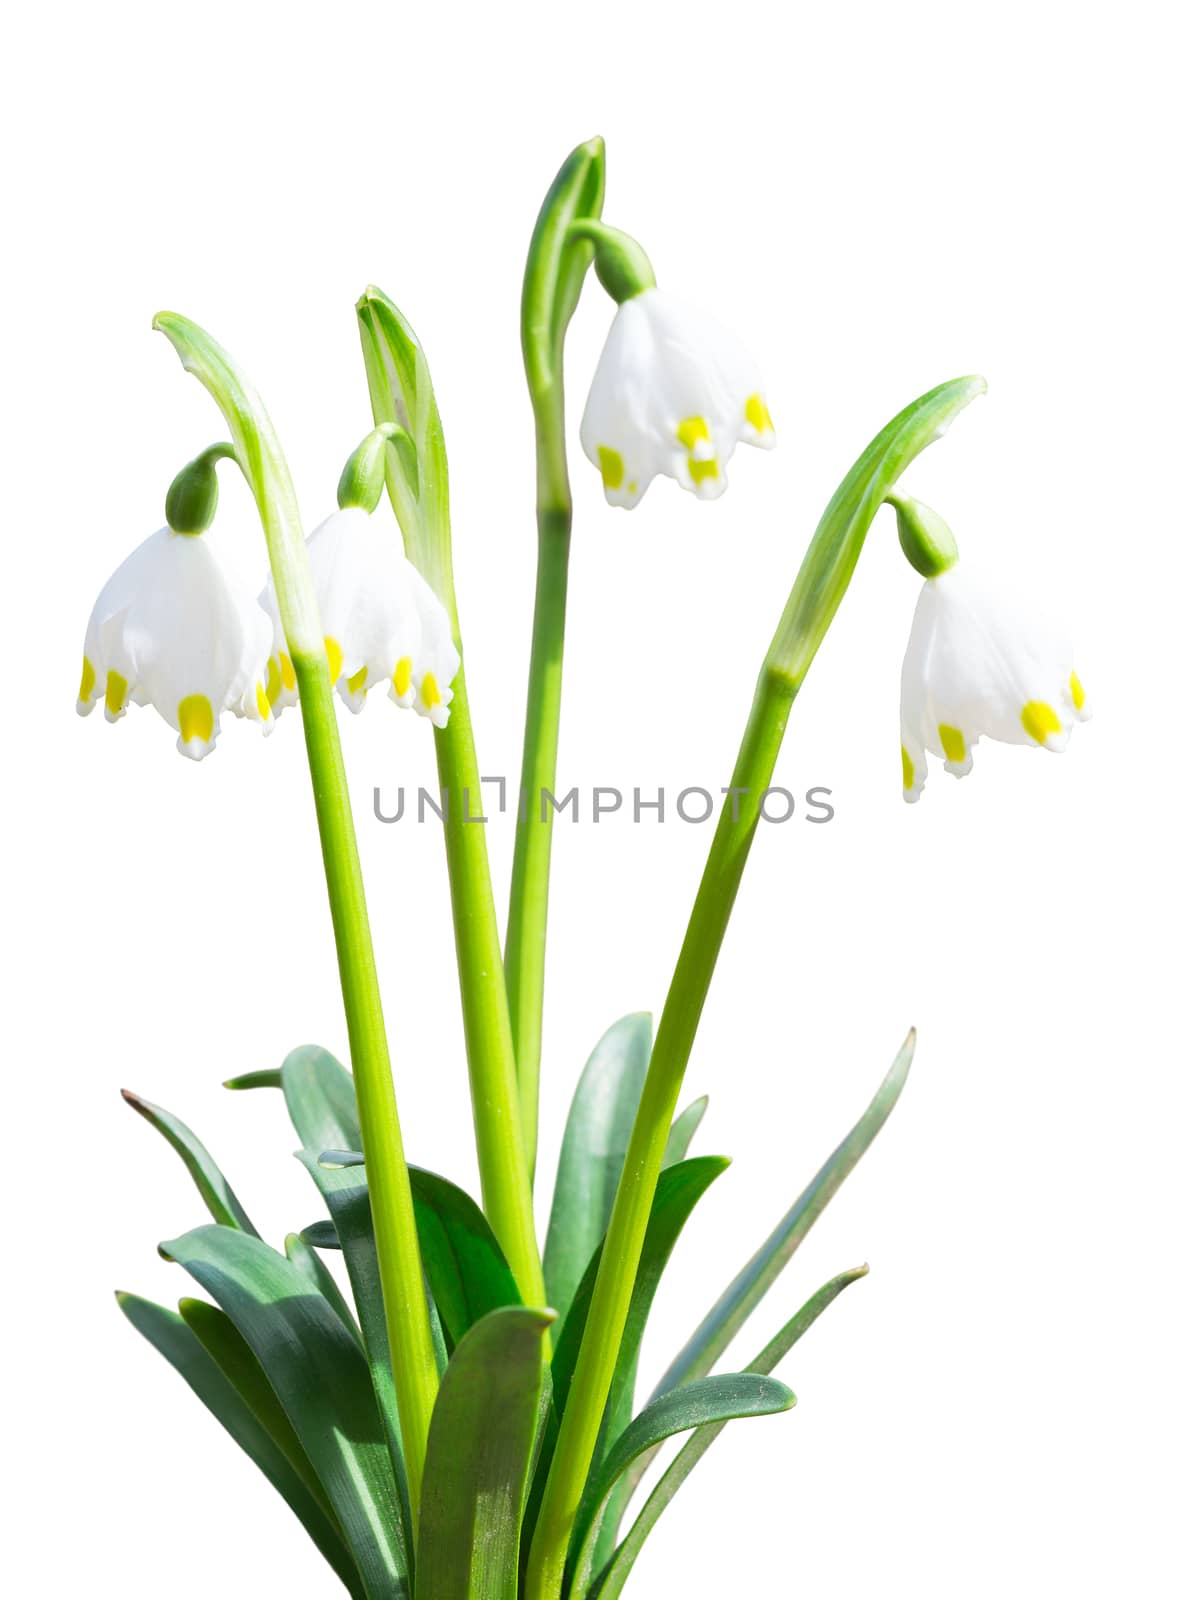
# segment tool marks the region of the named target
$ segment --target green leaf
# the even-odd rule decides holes
[[[797,686],[805,676],[846,592],[872,521],[890,490],[919,453],[942,435],[961,410],[987,388],[983,378],[974,375],[943,383],[914,401],[888,423],[861,454],[831,498],[812,537],[766,658],[765,671]]]
[[[391,1360],[383,1297],[365,1171],[323,1169],[309,1150],[298,1156],[313,1178],[330,1213],[334,1247],[342,1250],[362,1333],[362,1342],[385,1436],[394,1480],[407,1519],[412,1513],[406,1502],[407,1488],[396,1386]],[[302,1236],[310,1248],[326,1247],[326,1239],[317,1237],[318,1224],[304,1230]]]
[[[291,1233],[285,1238],[285,1252],[289,1261],[301,1272],[311,1286],[322,1294],[357,1341],[361,1339],[359,1327],[334,1277],[317,1253],[316,1248],[299,1234]]]
[[[159,1132],[180,1156],[211,1215],[217,1223],[258,1237],[258,1233],[235,1194],[206,1148],[191,1130],[178,1118],[127,1090],[121,1090],[124,1100]]]
[[[408,1563],[386,1442],[363,1352],[328,1303],[289,1261],[260,1240],[224,1227],[204,1226],[160,1246],[161,1255],[182,1265],[213,1297],[245,1339],[266,1374],[334,1508],[369,1600],[402,1600]]]
[[[298,1047],[287,1056],[280,1070],[282,1087],[289,1114],[302,1144],[307,1150],[319,1150],[329,1147],[361,1150],[362,1143],[352,1074],[331,1054],[317,1045]]]
[[[282,1077],[280,1068],[271,1068],[251,1071],[224,1081],[223,1087],[232,1090],[239,1091],[262,1088],[282,1089]]]
[[[702,1195],[729,1166],[728,1158],[711,1156],[688,1159],[664,1170],[658,1180],[609,1397],[605,1420],[596,1448],[600,1458],[629,1422],[642,1338],[663,1271],[684,1226]],[[566,1327],[553,1356],[552,1368],[556,1405],[561,1416],[573,1376],[591,1303],[602,1248],[598,1245],[566,1319]]]
[[[225,1312],[207,1301],[184,1297],[179,1301],[179,1313],[185,1324],[271,1438],[322,1510],[331,1525],[337,1527],[337,1516],[297,1434],[252,1349]]]
[[[538,1420],[541,1389],[543,1336],[553,1317],[553,1312],[513,1306],[491,1312],[467,1332],[446,1369],[432,1418],[421,1505],[415,1600],[516,1600],[521,1509]]]
[[[163,1307],[130,1294],[118,1293],[116,1302],[130,1323],[175,1369],[197,1397],[282,1496],[352,1596],[364,1600],[365,1592],[327,1502],[313,1493],[267,1429],[248,1406],[181,1317]],[[221,1504],[231,1498],[228,1488],[220,1484]]]
[[[656,1484],[629,1533],[587,1591],[588,1600],[616,1600],[648,1535],[677,1491],[721,1432],[725,1423],[715,1422],[696,1430]],[[749,1374],[768,1374],[829,1305],[850,1285],[866,1274],[866,1266],[841,1273],[818,1291],[744,1370]],[[623,1474],[621,1490],[627,1500],[655,1452],[653,1448]]]
[[[456,1346],[474,1324],[496,1309],[520,1304],[521,1298],[512,1272],[490,1226],[476,1202],[468,1194],[446,1179],[418,1167],[409,1167],[423,1265],[451,1347]]]
[[[326,1219],[320,1219],[301,1230],[301,1237],[317,1250],[342,1250],[342,1244],[333,1221]]]
[[[686,1156],[696,1132],[708,1108],[709,1096],[702,1096],[687,1106],[676,1118],[669,1132],[662,1164],[664,1168],[682,1161]]]
[[[568,1570],[574,1574],[569,1589],[571,1600],[585,1595],[587,1573],[606,1501],[621,1478],[645,1452],[658,1449],[666,1439],[694,1428],[722,1424],[732,1419],[777,1414],[795,1405],[795,1396],[785,1385],[769,1377],[746,1372],[704,1378],[651,1402],[624,1431],[609,1450],[598,1473],[590,1481],[577,1515]]]
[[[607,1227],[649,1059],[652,1035],[651,1017],[645,1012],[624,1017],[607,1030],[587,1060],[573,1099],[564,1133],[544,1251],[545,1284],[548,1302],[563,1314],[573,1301],[588,1264]],[[565,1324],[561,1321],[550,1333],[555,1344]]]
[[[724,1291],[669,1368],[656,1389],[656,1397],[708,1373],[786,1265],[838,1189],[862,1157],[890,1115],[906,1082],[915,1047],[915,1034],[910,1033],[868,1108],[762,1245]]]
[[[706,1157],[689,1159],[666,1169],[659,1175],[603,1424],[596,1451],[596,1465],[629,1421],[641,1344],[653,1299],[667,1262],[686,1221],[702,1195],[730,1163],[724,1157]],[[547,1420],[547,1432],[539,1454],[526,1512],[526,1542],[538,1513],[561,1416],[574,1375],[594,1289],[603,1241],[595,1250],[565,1320],[565,1327],[552,1355],[552,1373],[554,1406]]]

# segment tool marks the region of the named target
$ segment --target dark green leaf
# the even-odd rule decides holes
[[[521,1298],[511,1271],[492,1230],[475,1200],[444,1178],[420,1168],[409,1167],[422,1258],[429,1284],[443,1321],[450,1346],[456,1346],[471,1326],[495,1309],[520,1304]]]
[[[362,1143],[352,1074],[328,1052],[317,1045],[298,1047],[287,1056],[280,1069],[283,1092],[291,1119],[304,1149],[318,1151],[328,1148],[361,1150]]]
[[[869,1107],[758,1250],[721,1295],[659,1383],[654,1395],[666,1393],[709,1372],[784,1268],[827,1205],[886,1122],[905,1084],[915,1047],[915,1035],[910,1033]]]
[[[132,1325],[159,1351],[285,1500],[355,1600],[363,1600],[364,1591],[336,1523],[325,1507],[329,1502],[313,1494],[271,1435],[234,1388],[181,1317],[170,1311],[133,1295],[118,1293],[117,1304]],[[227,1488],[221,1485],[221,1503],[231,1498]]]
[[[543,1337],[554,1313],[511,1305],[490,1313],[467,1332],[446,1369],[433,1414],[421,1502],[416,1600],[516,1600],[518,1553],[523,1497],[539,1414]]]
[[[648,1063],[652,1037],[651,1018],[644,1012],[624,1017],[607,1030],[588,1059],[575,1092],[564,1134],[544,1252],[545,1283],[548,1302],[562,1313],[571,1305],[592,1255],[606,1231]],[[560,1321],[550,1333],[555,1344],[565,1323]]]
[[[587,1576],[605,1502],[620,1479],[645,1452],[657,1449],[666,1439],[694,1428],[724,1423],[735,1418],[776,1414],[795,1405],[795,1395],[777,1380],[756,1374],[737,1373],[704,1378],[653,1401],[623,1432],[606,1455],[598,1473],[593,1474],[577,1516],[568,1571],[573,1573],[569,1592],[572,1600],[586,1594]]]
[[[264,1088],[282,1089],[282,1077],[280,1068],[271,1068],[251,1071],[224,1081],[223,1086],[236,1091]]]
[[[665,1170],[659,1175],[603,1426],[596,1453],[596,1466],[629,1421],[641,1343],[649,1313],[664,1268],[685,1223],[702,1194],[730,1164],[723,1156],[688,1159]],[[557,1429],[574,1374],[594,1288],[603,1242],[596,1249],[566,1318],[563,1333],[555,1347],[552,1362],[554,1407],[547,1419],[547,1433],[538,1457],[526,1515],[526,1540],[539,1510]]]
[[[185,1297],[179,1301],[179,1312],[185,1324],[269,1435],[333,1526],[337,1526],[336,1514],[294,1428],[287,1416],[254,1352],[225,1312],[206,1301]]]
[[[663,1168],[676,1164],[685,1158],[695,1134],[708,1108],[709,1096],[702,1096],[686,1107],[676,1118],[669,1132],[662,1164]]]
[[[124,1100],[159,1132],[181,1157],[207,1208],[216,1222],[226,1227],[241,1230],[258,1238],[257,1232],[233,1191],[204,1145],[184,1123],[170,1113],[127,1090],[121,1090]]]
[[[656,1484],[629,1533],[587,1591],[588,1600],[616,1600],[646,1539],[682,1483],[722,1431],[723,1423],[715,1422],[696,1430]],[[816,1293],[744,1370],[749,1374],[768,1374],[811,1325],[848,1285],[866,1274],[866,1266],[841,1273]],[[620,1487],[626,1502],[656,1450],[652,1449],[624,1473]]]
[[[332,1220],[320,1219],[301,1230],[301,1237],[317,1250],[341,1250],[342,1244]]]
[[[397,1395],[392,1366],[365,1172],[323,1169],[310,1151],[303,1151],[299,1157],[314,1180],[330,1212],[335,1246],[342,1250],[360,1324],[372,1386],[375,1393],[398,1493],[404,1502],[406,1483]],[[314,1236],[319,1224],[303,1231],[309,1247],[325,1244]],[[405,1518],[410,1517],[410,1509],[404,1504]]]
[[[317,1253],[316,1248],[299,1234],[293,1233],[285,1238],[285,1253],[306,1279],[327,1301],[355,1338],[360,1341],[360,1330],[333,1275]]]
[[[267,1376],[334,1508],[370,1600],[399,1600],[404,1595],[407,1560],[388,1451],[363,1351],[328,1303],[286,1258],[259,1240],[227,1228],[205,1226],[159,1247],[165,1258],[178,1262],[211,1294],[247,1342]]]

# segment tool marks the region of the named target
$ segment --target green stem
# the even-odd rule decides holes
[[[446,799],[444,831],[467,1055],[484,1210],[512,1269],[525,1304],[542,1307],[545,1295],[522,1132],[514,1053],[484,823],[477,820],[485,815],[464,670],[458,672],[449,722],[435,734],[439,780]]]
[[[623,1335],[662,1158],[692,1045],[759,817],[759,800],[769,787],[792,704],[848,586],[867,533],[881,503],[907,466],[985,386],[971,377],[940,385],[899,413],[862,453],[831,499],[809,545],[759,677],[751,711],[662,1014],[603,1247],[590,1310],[530,1552],[526,1600],[559,1600],[572,1527],[590,1470]]]
[[[364,1147],[365,1163],[411,1504],[419,1505],[427,1438],[438,1382],[411,1191],[403,1146],[358,852],[328,669],[301,519],[288,469],[273,428],[258,395],[225,352],[197,325],[175,314],[162,313],[154,325],[168,336],[184,363],[210,391],[227,419],[238,461],[254,495],[262,523],[289,653],[296,673],[336,947]]]
[[[531,1177],[535,1167],[538,1136],[539,1088],[552,839],[553,807],[547,807],[543,817],[542,794],[555,788],[559,735],[571,522],[570,497],[564,506],[538,509],[538,561],[521,776],[522,807],[518,811],[505,950],[505,969],[513,1031],[525,1148]]]
[[[427,1438],[438,1382],[407,1164],[403,1144],[358,851],[325,651],[319,655],[293,655],[331,911],[363,1145],[365,1165],[411,1504],[419,1507]]]
[[[759,819],[759,800],[770,783],[797,685],[765,670],[759,679],[749,719],[658,1028],[599,1267],[592,1304],[530,1554],[528,1600],[557,1600],[575,1513],[584,1490],[624,1330],[659,1171],[683,1077],[726,928]]]
[[[484,824],[467,820],[484,815],[464,666],[457,676],[448,725],[434,735],[440,780],[448,799],[444,828],[468,1064],[484,1210],[511,1265],[524,1301],[535,1308],[544,1303],[544,1289],[521,1126],[515,1059]],[[357,310],[375,425],[398,423],[412,436],[412,460],[396,448],[386,453],[386,486],[409,555],[447,608],[460,658],[463,654],[453,577],[448,480],[444,435],[427,362],[415,334],[397,307],[377,288],[362,295]]]

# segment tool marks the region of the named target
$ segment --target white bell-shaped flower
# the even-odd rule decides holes
[[[902,775],[905,801],[916,802],[927,777],[926,750],[943,759],[947,771],[961,778],[972,769],[972,749],[982,736],[1006,743],[1036,745],[1058,753],[1065,749],[1073,723],[1090,719],[1091,709],[1074,667],[1071,646],[1061,634],[1034,614],[1023,596],[1012,596],[958,564],[925,582],[920,594],[902,669],[901,696]]]
[[[695,310],[654,286],[625,299],[619,306],[599,360],[582,419],[581,438],[588,457],[600,471],[608,502],[633,509],[657,474],[672,475],[681,486],[708,500],[725,491],[727,463],[739,441],[770,449],[776,438],[757,366],[739,341],[714,318]]]
[[[254,720],[269,732],[273,717],[265,686],[272,643],[271,627],[251,591],[242,584],[206,535],[177,533],[165,526],[136,548],[103,586],[87,627],[77,711],[86,716],[102,699],[108,721],[119,721],[129,704],[152,704],[179,734],[178,750],[197,761],[214,749],[223,710]]]
[[[405,557],[400,534],[387,519],[372,517],[363,507],[350,506],[332,513],[308,538],[307,545],[332,681],[347,706],[355,713],[361,710],[370,687],[387,680],[391,698],[402,707],[411,707],[441,728],[447,724],[459,659],[446,609],[424,578]],[[275,629],[275,650],[269,674],[268,694],[275,711],[296,702],[296,680],[283,635],[273,584],[260,597]]]

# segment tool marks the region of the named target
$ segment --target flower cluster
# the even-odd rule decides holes
[[[165,526],[138,547],[103,586],[87,628],[77,710],[85,716],[103,699],[107,720],[118,721],[129,704],[151,704],[178,733],[179,752],[197,761],[214,749],[224,711],[256,721],[267,734],[279,712],[298,700],[297,680],[284,637],[272,582],[257,598],[204,533],[184,533]],[[369,687],[386,679],[393,702],[445,727],[459,661],[447,610],[405,555],[397,528],[356,506],[328,517],[307,540],[332,680],[350,710],[361,711]]]

